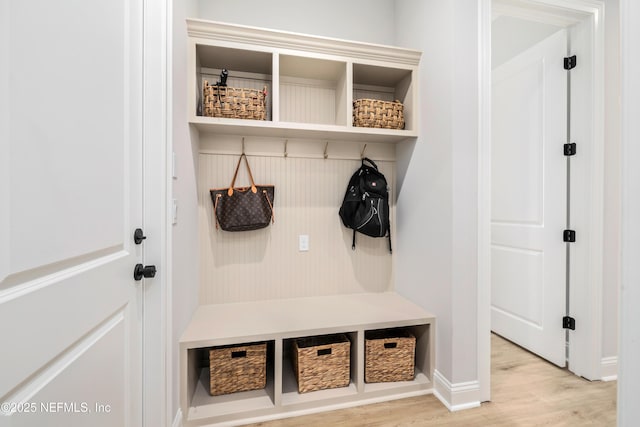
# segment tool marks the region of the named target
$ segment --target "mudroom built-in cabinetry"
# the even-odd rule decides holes
[[[337,214],[351,174],[358,169],[364,156],[373,159],[387,179],[390,195],[391,242],[395,242],[396,145],[415,140],[419,133],[418,74],[421,53],[413,50],[193,19],[187,22],[189,39],[187,71],[188,115],[197,152],[196,164],[198,204],[199,264],[199,306],[180,340],[180,388],[183,422],[185,426],[269,419],[432,392],[433,386],[435,317],[395,291],[394,257],[385,238],[374,238],[358,234],[352,250],[352,230],[343,226]],[[229,187],[240,154],[246,154],[256,184],[274,184],[274,223],[264,229],[240,232],[217,230],[209,189]],[[299,393],[291,354],[295,339],[343,333],[350,344],[348,386]],[[266,380],[263,388],[213,396],[209,388],[210,348],[266,342]],[[371,331],[390,330],[401,328],[415,338],[415,374],[411,381],[365,382],[365,339]],[[354,100],[369,99],[402,103],[404,119],[401,129],[354,126]],[[212,104],[206,105],[202,89],[220,82],[225,69],[227,87],[246,89],[246,96],[265,98],[259,107],[249,104],[241,115],[211,114]],[[237,176],[236,185],[248,185],[249,177],[243,169]]]

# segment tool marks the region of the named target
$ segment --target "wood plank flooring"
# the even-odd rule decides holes
[[[492,335],[492,400],[478,408],[450,413],[434,395],[423,396],[298,417],[256,424],[252,426],[278,427],[328,426],[491,426],[616,426],[616,394],[617,382],[589,382],[547,362],[496,335]]]

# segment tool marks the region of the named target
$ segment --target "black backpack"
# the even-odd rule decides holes
[[[389,196],[386,179],[383,174],[379,172],[376,164],[368,158],[363,158],[361,167],[353,174],[350,180],[341,206],[339,211],[339,215],[345,227],[353,229],[352,249],[355,250],[355,237],[356,231],[372,237],[383,237],[388,236],[390,253],[392,251],[389,215]],[[370,166],[364,163],[368,162]]]

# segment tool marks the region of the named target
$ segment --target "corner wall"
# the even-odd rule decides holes
[[[167,408],[169,421],[173,421],[178,411],[179,405],[179,340],[198,304],[199,285],[198,268],[198,207],[196,177],[197,171],[198,140],[196,134],[190,131],[187,114],[187,35],[185,19],[197,14],[196,0],[174,0],[173,5],[171,36],[172,67],[171,88],[169,103],[172,113],[171,135],[176,164],[176,178],[172,179],[173,186],[172,193],[178,204],[178,222],[172,226],[172,274],[170,291],[168,293],[169,303],[172,308],[171,317],[171,353],[167,358],[171,365],[171,377],[167,380],[169,399],[172,408]]]
[[[396,3],[396,45],[423,50],[423,58],[420,69],[421,119],[420,137],[415,145],[404,144],[397,147],[398,197],[396,290],[434,313],[437,319],[436,346],[436,393],[453,410],[479,405],[480,393],[477,368],[478,358],[477,344],[478,206],[479,81],[478,77],[479,47],[478,40],[479,6],[476,1],[404,0]]]

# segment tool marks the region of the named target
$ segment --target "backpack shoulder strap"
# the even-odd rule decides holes
[[[378,168],[375,162],[374,162],[370,159],[366,157],[363,157],[362,160],[362,166],[365,166],[365,161],[369,163],[370,165],[374,167],[377,172]]]

